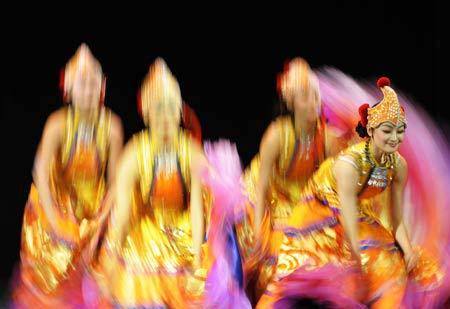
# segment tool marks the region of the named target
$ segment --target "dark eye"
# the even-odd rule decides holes
[[[387,130],[383,130],[384,133],[387,134],[391,133],[391,131]]]

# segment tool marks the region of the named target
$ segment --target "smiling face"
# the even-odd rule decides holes
[[[383,152],[386,153],[392,153],[398,150],[400,145],[404,138],[406,126],[402,121],[397,126],[390,122],[382,122],[378,127],[373,129],[369,129],[369,134],[371,137],[375,146]]]

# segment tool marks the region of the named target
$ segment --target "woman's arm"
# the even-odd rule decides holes
[[[98,220],[94,220],[92,223],[94,224],[94,229],[98,228],[98,224],[102,224],[108,215],[114,199],[115,187],[115,179],[118,167],[118,163],[123,149],[123,131],[121,122],[119,117],[113,114],[111,120],[111,128],[109,146],[109,150],[107,172],[107,176],[108,190],[105,197],[104,204],[101,211],[98,216]]]
[[[405,227],[403,219],[403,205],[404,189],[406,185],[408,173],[408,169],[406,160],[400,156],[399,161],[394,178],[392,183],[391,194],[391,202],[392,208],[391,210],[393,222],[393,228],[395,235],[396,240],[400,246],[404,254],[407,265],[408,270],[412,269],[416,261],[416,258]]]
[[[266,194],[273,168],[274,163],[279,154],[280,144],[280,137],[276,126],[273,123],[267,130],[262,139],[259,152],[260,156],[260,167],[258,180],[256,186],[256,199],[255,212],[254,231],[256,239],[260,236],[260,230],[265,210],[265,202]]]
[[[192,143],[191,185],[190,200],[190,211],[192,231],[194,254],[194,267],[197,268],[201,266],[201,249],[205,236],[205,214],[202,196],[201,173],[209,166],[200,146],[195,143]]]
[[[134,187],[138,174],[138,168],[134,142],[132,141],[126,145],[123,154],[118,163],[117,169],[117,173],[113,190],[113,195],[115,198],[115,203],[111,213],[112,233],[115,244],[121,243],[125,234],[125,230],[129,221],[131,202]]]
[[[116,176],[118,162],[123,148],[123,131],[120,118],[113,113],[111,116],[111,127],[109,139],[107,174],[107,191],[104,198],[99,212],[94,220],[90,220],[89,225],[89,231],[94,232],[96,236],[99,236],[105,221],[110,213],[111,208],[114,201],[115,176]],[[92,237],[91,245],[93,249],[97,244],[97,237]]]
[[[116,173],[118,161],[123,148],[123,130],[121,121],[119,117],[113,114],[111,120],[111,124],[110,143],[108,161],[108,169],[107,173],[109,186],[113,186]]]
[[[357,206],[358,201],[357,198],[359,175],[356,164],[354,163],[352,158],[344,156],[345,160],[337,159],[334,168],[334,173],[337,185],[337,191],[342,211],[343,226],[346,234],[351,244],[353,252],[358,261],[360,255],[358,233],[358,210]]]
[[[50,225],[54,230],[58,230],[56,224],[58,221],[58,214],[56,211],[56,206],[51,193],[49,181],[50,171],[51,165],[60,145],[62,136],[64,121],[64,113],[61,111],[57,111],[49,117],[45,125],[43,133],[35,159],[33,170],[33,179],[39,195],[40,202],[43,208],[48,221]]]

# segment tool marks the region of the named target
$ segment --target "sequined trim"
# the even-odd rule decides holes
[[[53,232],[48,232],[47,230],[47,233],[51,239],[59,244],[61,244],[70,249],[73,250],[77,247],[77,244],[75,242],[66,240],[58,236]]]
[[[322,229],[326,227],[332,227],[338,224],[338,220],[337,218],[333,216],[334,217],[329,217],[317,223],[311,225],[305,228],[300,229],[292,228],[285,228],[284,230],[284,234],[289,237],[297,237],[309,235],[311,233]]]
[[[314,195],[306,195],[306,196],[302,198],[301,202],[304,203],[310,202],[315,200],[316,201],[320,203],[320,204],[329,208],[333,211],[333,214],[338,215],[340,214],[340,210],[338,207],[331,205],[330,205],[329,201],[325,199],[321,199]]]
[[[358,243],[360,243],[360,250],[365,250],[373,248],[380,248],[382,247],[387,249],[391,251],[391,250],[395,251],[399,249],[397,247],[395,243],[395,242],[384,244],[379,241],[371,239],[365,239],[367,240],[362,240]]]
[[[108,244],[106,246],[106,251],[108,255],[109,256],[116,259],[119,263],[121,266],[126,267],[127,272],[130,273],[134,274],[153,275],[167,275],[176,276],[180,275],[185,274],[184,267],[180,266],[177,270],[173,271],[169,271],[165,268],[161,269],[162,268],[155,270],[150,270],[146,267],[142,267],[146,269],[140,269],[138,270],[132,269],[122,256],[117,254],[112,247]]]
[[[115,302],[113,306],[114,306],[115,309],[167,309],[168,307],[164,305],[145,305],[129,306],[125,306],[121,305],[117,302]]]

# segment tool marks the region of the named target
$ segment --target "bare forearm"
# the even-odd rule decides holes
[[[38,193],[40,202],[43,208],[48,220],[51,224],[55,223],[56,217],[56,212],[54,208],[54,202],[50,188],[49,183],[49,176],[48,178],[49,171],[48,167],[41,164],[37,163],[36,169],[33,176],[34,180]]]
[[[255,220],[254,227],[255,235],[259,235],[259,233],[261,226],[264,213],[264,203],[263,198],[258,197],[257,200],[257,202],[255,206]]]
[[[64,114],[57,112],[51,115],[47,121],[44,130],[35,158],[33,172],[33,177],[39,196],[42,206],[50,224],[54,227],[57,221],[57,211],[55,208],[55,200],[53,199],[50,184],[50,170],[52,162],[55,158],[61,139],[62,125],[64,122]]]
[[[402,249],[405,255],[410,255],[413,251],[413,249],[410,241],[405,227],[403,222],[401,222],[396,230],[395,236],[396,240]]]
[[[129,211],[130,197],[131,193],[124,185],[123,189],[117,192],[117,196],[116,203],[112,211],[112,216],[111,227],[113,230],[114,239],[119,242],[122,242],[127,224],[129,220]],[[120,186],[120,184],[117,185]]]
[[[272,123],[265,133],[261,142],[260,151],[260,160],[258,180],[256,186],[256,197],[254,230],[255,236],[258,238],[265,212],[267,189],[270,183],[270,178],[271,178],[275,162],[279,156],[281,147],[281,135],[277,123]]]
[[[193,241],[193,245],[194,253],[197,259],[197,261],[200,257],[202,244],[203,244],[204,234],[204,221],[202,212],[198,211],[193,211],[192,214],[191,218],[193,230],[192,229]]]
[[[200,263],[201,248],[204,240],[205,231],[204,230],[204,212],[202,200],[202,192],[201,185],[198,178],[196,173],[192,180],[191,186],[190,209],[191,222],[192,226],[193,248],[195,256],[195,262],[196,264]]]
[[[114,184],[115,177],[116,175],[115,165],[114,167],[111,163],[108,165],[107,178],[107,182],[109,187],[112,187]]]
[[[359,254],[359,250],[358,227],[358,220],[357,203],[356,199],[352,198],[341,198],[341,202],[343,206],[342,209],[342,215],[343,225],[345,233],[351,244],[353,251],[357,254]]]
[[[257,184],[256,192],[257,196],[256,195],[255,216],[254,229],[255,235],[259,235],[260,233],[261,226],[264,215],[265,209],[265,201],[268,184],[269,182],[267,173],[262,173],[259,180]]]

